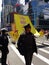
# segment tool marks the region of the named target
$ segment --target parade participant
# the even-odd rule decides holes
[[[18,49],[21,55],[23,55],[25,59],[26,65],[31,65],[33,53],[36,52],[37,54],[37,49],[36,44],[35,37],[33,33],[31,33],[31,28],[30,24],[26,24],[28,25],[24,26],[25,31],[23,35],[22,33],[19,38],[17,43]]]

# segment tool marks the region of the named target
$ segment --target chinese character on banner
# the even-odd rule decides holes
[[[24,25],[25,24],[26,24],[25,18],[22,16],[20,18],[20,23]]]

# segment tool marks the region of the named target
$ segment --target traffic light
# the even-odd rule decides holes
[[[43,1],[48,2],[49,0],[45,0]]]

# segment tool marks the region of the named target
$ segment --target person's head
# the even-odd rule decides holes
[[[30,24],[26,24],[28,25],[24,26],[25,30],[26,34],[27,33],[31,32],[31,28]]]
[[[7,35],[7,32],[9,32],[5,29],[1,29],[2,36],[3,35]]]

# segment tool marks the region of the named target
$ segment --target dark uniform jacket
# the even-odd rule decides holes
[[[18,47],[18,49],[21,55],[25,55],[27,51],[28,52],[31,51],[32,53],[36,52],[37,53],[36,41],[35,40],[34,35],[30,32],[31,33],[27,33],[20,35],[17,45]]]
[[[1,40],[2,50],[0,51],[7,53],[9,52],[8,47],[8,42],[9,44],[8,38],[5,34],[5,36],[3,35],[2,34],[1,38],[0,42]]]
[[[2,48],[1,38],[1,34],[0,37],[0,51]]]

